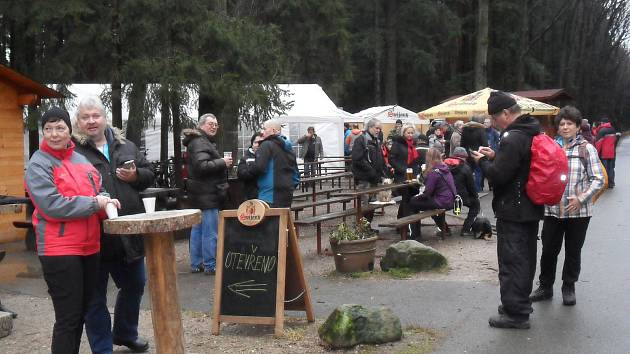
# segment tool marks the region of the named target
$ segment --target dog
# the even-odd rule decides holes
[[[492,226],[488,218],[484,217],[477,217],[472,225],[472,230],[475,234],[479,233],[477,237],[478,239],[482,239],[489,240],[492,238]]]

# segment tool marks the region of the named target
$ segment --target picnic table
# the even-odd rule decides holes
[[[349,178],[348,187],[351,188],[352,179],[351,177],[353,176],[352,172],[339,172],[337,173],[325,174],[312,177],[307,177],[301,178],[300,182],[304,185],[308,185],[308,184],[312,183],[313,187],[317,182],[320,182],[320,190],[321,188],[321,182],[328,180],[332,180],[332,188],[334,188],[334,181],[339,178],[339,186],[341,186],[341,178]],[[315,191],[315,188],[312,188],[313,192]]]
[[[356,218],[357,225],[363,215],[361,201],[361,197],[364,195],[375,194],[382,191],[395,190],[411,186],[415,186],[420,184],[415,180],[401,183],[385,184],[377,185],[377,186],[365,189],[360,190],[344,191],[337,193],[336,196],[346,196],[355,198]]]

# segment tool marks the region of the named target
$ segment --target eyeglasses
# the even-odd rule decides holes
[[[210,127],[217,127],[218,129],[219,125],[220,124],[213,122],[207,122],[206,124]]]

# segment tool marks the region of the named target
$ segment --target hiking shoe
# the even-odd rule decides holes
[[[191,273],[200,273],[204,271],[204,268],[202,266],[199,266],[191,268]]]
[[[505,314],[499,314],[501,315],[496,315],[489,318],[489,326],[496,328],[504,328],[525,329],[530,329],[530,324],[528,319],[522,320],[518,320]]]
[[[573,306],[576,304],[575,287],[573,283],[564,283],[562,287],[562,291],[563,305],[568,306]]]
[[[553,294],[553,289],[551,288],[545,287],[543,286],[539,286],[529,297],[529,298],[532,302],[536,302],[544,300],[548,300],[552,298]]]

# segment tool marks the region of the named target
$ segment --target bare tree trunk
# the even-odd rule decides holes
[[[144,114],[145,112],[145,107],[146,85],[142,83],[134,83],[131,88],[128,104],[129,104],[129,115],[126,128],[126,138],[135,143],[139,148],[141,145],[141,138],[143,130],[145,118]]]
[[[525,55],[519,54],[515,57],[517,57],[516,68],[516,89],[523,89],[525,81]],[[520,16],[521,24],[521,29],[519,39],[520,44],[518,48],[526,48],[529,42],[529,16]],[[529,0],[525,0],[521,2],[521,9],[522,13],[527,14],[529,13]],[[479,0],[482,2],[487,0]]]
[[[165,162],[168,158],[168,137],[170,124],[170,104],[169,87],[165,84],[163,84],[159,91],[160,99],[160,109],[161,115],[160,130],[160,161]]]
[[[111,85],[112,97],[112,125],[118,128],[122,129],[122,106],[120,70],[120,52],[119,23],[119,5],[118,0],[112,0],[112,15],[111,32],[113,48],[112,57],[112,81]]]
[[[386,46],[387,50],[386,65],[385,101],[386,104],[397,104],[397,50],[396,43],[397,41],[396,26],[397,0],[388,0],[386,3]]]
[[[182,174],[182,157],[181,128],[181,102],[179,89],[173,89],[170,96],[171,98],[170,103],[173,118],[172,122],[173,130],[174,154],[174,162],[175,182],[177,187],[183,187]]]
[[[478,7],[477,28],[476,47],[476,51],[474,67],[474,89],[479,90],[485,88],[487,85],[487,56],[489,37],[488,38],[489,18],[489,0],[479,0]]]
[[[375,42],[374,49],[374,101],[375,105],[380,106],[382,103],[382,94],[381,90],[382,80],[382,73],[381,68],[382,62],[383,43],[382,39],[381,32],[379,25],[381,2],[380,0],[373,0],[374,9],[374,13],[373,30]]]

